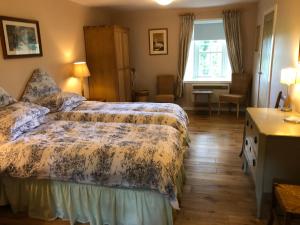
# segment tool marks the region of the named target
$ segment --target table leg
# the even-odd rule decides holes
[[[211,98],[210,100],[211,96],[212,95],[208,94],[208,100],[209,114],[210,118],[211,116]]]

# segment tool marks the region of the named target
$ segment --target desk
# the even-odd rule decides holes
[[[197,96],[201,96],[202,95],[207,96],[207,100],[209,112],[210,117],[211,115],[211,96],[213,93],[213,91],[207,90],[193,90],[192,93],[195,97],[195,101],[197,100]]]
[[[244,172],[249,173],[254,181],[257,207],[257,216],[261,218],[261,213],[262,205],[266,196],[271,194],[272,190],[272,180],[275,178],[281,179],[293,182],[300,182],[300,124],[295,124],[284,122],[284,118],[291,116],[296,116],[300,117],[300,114],[289,112],[283,112],[277,109],[265,108],[247,108],[245,124],[245,131],[243,147]]]

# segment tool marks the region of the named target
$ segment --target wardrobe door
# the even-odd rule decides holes
[[[120,28],[116,28],[118,29],[115,29],[115,36],[116,56],[116,60],[118,73],[119,93],[120,101],[131,101],[131,83],[130,72],[129,57],[128,36],[128,30]]]
[[[122,45],[123,49],[122,54],[124,66],[124,73],[125,91],[125,95],[126,101],[132,101],[132,83],[131,70],[129,54],[129,32],[127,31],[122,33]]]
[[[116,76],[116,67],[115,48],[113,28],[109,27],[85,27],[84,30],[85,39],[86,57],[87,62],[91,75],[89,79],[90,98],[94,99],[103,98],[109,101],[119,101],[118,90],[118,84]]]

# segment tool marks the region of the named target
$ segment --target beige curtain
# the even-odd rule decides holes
[[[244,72],[243,64],[242,47],[241,29],[240,22],[240,12],[236,10],[228,10],[223,12],[223,17],[225,34],[226,38],[227,45],[229,58],[231,64],[232,72],[235,73],[240,73]]]
[[[180,16],[180,27],[179,48],[178,69],[176,96],[178,98],[182,97],[183,89],[183,83],[184,75],[187,63],[189,50],[193,32],[194,21],[195,17],[194,14],[186,14]]]

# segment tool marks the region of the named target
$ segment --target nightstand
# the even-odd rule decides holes
[[[106,102],[106,99],[102,98],[88,98],[88,101],[93,101]]]

